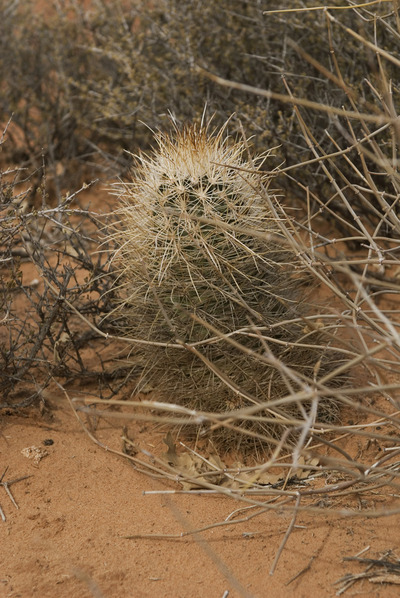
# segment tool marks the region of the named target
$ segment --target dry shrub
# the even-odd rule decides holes
[[[136,40],[135,27],[137,8],[132,6],[123,11],[119,3],[93,2],[89,10],[75,1],[55,2],[45,14],[35,8],[35,3],[30,1],[22,3],[3,2],[0,35],[1,42],[0,83],[2,90],[0,105],[0,118],[6,121],[13,116],[9,132],[11,142],[4,150],[8,160],[21,166],[40,167],[44,159],[47,167],[47,176],[54,179],[59,201],[63,190],[95,169],[97,174],[122,169],[126,161],[123,155],[123,148],[131,146],[134,138],[138,139],[136,114],[142,105],[141,74],[137,74],[139,47],[140,42]]]
[[[376,96],[384,92],[379,86],[379,63],[373,49],[347,33],[345,26],[394,56],[397,49],[396,16],[385,3],[358,10],[332,11],[334,22],[322,11],[296,11],[285,14],[265,14],[271,7],[271,2],[244,2],[240,0],[214,0],[206,3],[187,0],[171,0],[132,2],[93,0],[85,7],[73,0],[58,2],[45,14],[35,11],[31,2],[4,4],[0,32],[2,60],[0,64],[0,117],[5,123],[13,113],[13,142],[7,149],[14,163],[22,166],[28,162],[39,167],[44,153],[49,177],[53,177],[58,195],[89,168],[107,172],[124,171],[131,160],[123,151],[147,147],[152,137],[149,128],[167,130],[169,112],[181,124],[197,120],[205,105],[216,126],[221,126],[233,112],[238,116],[231,121],[231,132],[238,132],[241,120],[258,153],[277,145],[276,164],[285,159],[286,166],[309,160],[310,151],[288,98],[266,98],[239,87],[228,92],[203,72],[286,96],[285,80],[295,96],[340,109],[349,97],[363,110],[373,110]],[[346,143],[346,133],[337,117],[327,111],[314,111],[307,114],[314,137],[327,154],[335,150],[335,143]],[[321,193],[327,193],[326,177],[322,167],[317,164],[297,172],[297,181]],[[279,184],[298,191],[291,179],[283,177]],[[385,65],[389,79],[393,73],[393,63]],[[288,8],[302,8],[302,3],[296,0]],[[349,177],[352,169],[343,164]],[[358,136],[362,130],[359,125],[354,132]],[[333,7],[343,4],[335,0]]]
[[[70,385],[79,381],[95,387],[97,393],[106,398],[113,397],[130,370],[109,364],[103,338],[109,329],[100,325],[101,316],[110,310],[112,277],[106,273],[105,260],[97,251],[99,228],[104,226],[95,212],[80,205],[80,195],[88,186],[65,196],[56,208],[48,206],[45,179],[42,172],[42,184],[38,191],[34,185],[39,173],[32,177],[19,169],[10,169],[0,173],[0,303],[1,313],[0,389],[2,394],[1,408],[14,409],[44,402],[43,391],[54,380]],[[34,210],[29,207],[31,192],[42,197],[41,207]]]

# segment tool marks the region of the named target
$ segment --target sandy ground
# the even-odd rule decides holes
[[[93,443],[80,426],[67,401],[58,390],[47,394],[48,409],[41,415],[36,411],[4,416],[1,423],[0,456],[2,470],[8,467],[2,482],[30,476],[9,487],[19,508],[15,508],[4,488],[0,488],[0,504],[7,520],[1,522],[0,597],[89,597],[120,598],[160,596],[181,598],[198,597],[334,596],[340,586],[334,583],[346,574],[364,571],[366,565],[342,560],[370,547],[363,556],[376,559],[386,550],[399,551],[398,516],[369,519],[358,517],[342,519],[330,516],[328,507],[325,516],[300,515],[281,555],[273,576],[269,572],[291,519],[290,515],[277,512],[262,515],[242,524],[214,528],[202,533],[175,539],[127,539],[123,536],[138,534],[178,534],[224,520],[233,511],[242,506],[230,498],[171,494],[144,494],[142,492],[180,488],[151,478],[135,470],[128,461],[111,454]],[[399,595],[399,585],[372,583],[365,579],[359,581],[345,592],[345,596],[395,597]],[[21,453],[23,449],[32,446],[46,450],[48,455],[36,464]],[[104,421],[99,430],[103,441],[117,433],[116,428]],[[390,505],[390,497],[380,495],[378,490],[373,500],[375,506]],[[357,514],[357,501],[352,497],[344,506],[352,506]]]

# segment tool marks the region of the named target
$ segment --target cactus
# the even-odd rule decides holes
[[[113,260],[119,265],[119,304],[116,309],[125,335],[149,341],[148,345],[137,345],[135,360],[140,360],[143,366],[142,384],[151,384],[166,400],[198,410],[214,413],[236,412],[246,406],[261,405],[257,418],[235,416],[234,430],[218,426],[212,437],[226,448],[234,446],[242,450],[255,442],[264,447],[279,438],[288,421],[301,413],[295,400],[268,410],[269,401],[297,391],[314,376],[318,364],[319,376],[334,367],[336,358],[322,359],[324,340],[320,331],[306,329],[304,319],[309,293],[309,275],[284,236],[285,217],[275,192],[268,191],[271,179],[259,170],[268,155],[246,159],[248,143],[229,140],[224,128],[210,133],[209,127],[192,125],[177,131],[171,136],[159,134],[157,138],[158,148],[153,154],[139,156],[131,182],[117,184],[121,203],[117,228],[113,235],[118,247]],[[320,417],[331,417],[335,410],[333,401],[321,400],[319,410]]]

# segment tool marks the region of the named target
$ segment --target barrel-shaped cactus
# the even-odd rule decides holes
[[[152,385],[166,400],[211,413],[232,412],[235,416],[230,428],[215,426],[214,437],[242,448],[256,439],[264,446],[280,436],[289,421],[308,409],[309,401],[301,408],[297,399],[269,409],[271,400],[301,391],[309,382],[333,367],[333,360],[324,358],[322,333],[304,323],[310,278],[284,236],[285,218],[276,196],[268,190],[270,179],[262,174],[259,168],[265,158],[247,158],[247,143],[230,141],[223,130],[211,133],[204,126],[189,126],[171,136],[157,135],[158,149],[150,156],[139,156],[131,182],[117,184],[121,202],[119,223],[114,236],[118,246],[114,260],[120,269],[119,284],[120,303],[117,308],[126,335],[150,343],[135,345],[135,359],[143,365],[142,383]],[[322,401],[318,413],[332,413],[332,402]],[[253,405],[256,412],[250,417],[241,415],[240,410]]]

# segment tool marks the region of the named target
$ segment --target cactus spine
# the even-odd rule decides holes
[[[219,426],[213,437],[229,446],[242,449],[256,442],[263,446],[279,438],[289,421],[300,414],[298,402],[288,400],[286,404],[269,408],[272,400],[298,391],[315,377],[317,362],[320,376],[332,365],[321,361],[322,348],[321,332],[305,332],[304,320],[308,276],[282,233],[282,223],[276,214],[281,213],[278,198],[268,190],[269,180],[258,171],[265,158],[246,159],[246,143],[229,141],[224,129],[211,133],[201,126],[189,126],[171,136],[157,135],[158,148],[152,155],[139,157],[132,181],[118,184],[121,203],[119,224],[114,236],[119,246],[115,256],[120,269],[119,285],[120,303],[118,310],[126,334],[155,344],[137,346],[135,358],[143,364],[142,382],[152,384],[166,400],[206,412],[223,413],[254,406],[255,417],[237,416],[233,425],[245,434]],[[334,407],[321,403],[318,413],[332,412]]]

